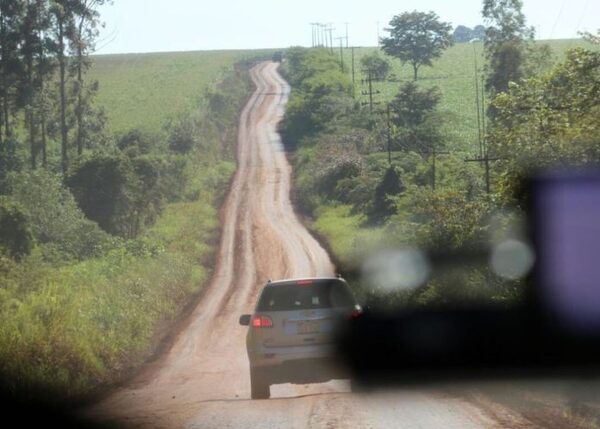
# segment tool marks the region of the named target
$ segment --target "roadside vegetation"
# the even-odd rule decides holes
[[[2,75],[0,86],[0,353],[0,374],[3,388],[26,396],[44,393],[45,398],[79,397],[116,381],[147,360],[184,309],[209,281],[219,234],[219,208],[235,168],[235,148],[239,113],[252,88],[244,60],[254,53],[174,55],[181,60],[170,63],[181,72],[172,71],[170,81],[156,65],[170,62],[157,54],[148,62],[139,62],[139,56],[118,56],[123,66],[110,70],[94,67],[91,55],[99,17],[94,8],[104,2],[17,1],[0,3],[0,46],[13,56],[0,55]],[[140,98],[140,84],[158,88],[139,77],[162,75],[162,94]],[[136,64],[128,77],[124,65],[129,61]],[[183,83],[194,72],[203,78]],[[197,71],[196,65],[221,59]],[[145,125],[137,111],[148,117]]]
[[[363,269],[370,256],[389,248],[411,248],[437,252],[460,251],[467,255],[482,254],[505,240],[522,238],[520,180],[535,168],[560,164],[565,160],[577,166],[598,163],[598,73],[599,53],[590,34],[583,40],[541,43],[532,41],[532,29],[526,26],[518,2],[485,1],[485,41],[450,45],[450,27],[437,21],[435,14],[404,13],[391,20],[391,38],[382,40],[382,49],[355,49],[354,86],[352,82],[351,49],[344,51],[344,68],[338,53],[322,48],[292,48],[287,54],[284,71],[292,87],[292,97],[281,129],[294,166],[296,206],[305,213],[311,226],[333,251],[343,273],[350,278],[361,299],[374,305],[400,302],[406,305],[439,304],[460,305],[483,301],[503,305],[520,300],[524,289],[522,280],[497,275],[485,262],[434,273],[427,282],[414,289],[397,285],[390,289],[389,279],[365,277]],[[412,43],[418,36],[409,34],[421,19],[437,30],[427,33],[442,40],[421,63],[399,54],[412,52],[407,46],[398,47],[393,44]],[[485,158],[490,168],[486,175]]]

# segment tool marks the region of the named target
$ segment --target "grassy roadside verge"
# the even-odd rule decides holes
[[[20,394],[37,395],[59,399],[80,397],[118,380],[149,357],[167,331],[164,327],[174,324],[185,306],[199,294],[210,279],[219,235],[219,207],[235,169],[234,150],[239,112],[252,89],[246,68],[240,66],[226,74],[216,93],[230,102],[221,110],[208,110],[205,119],[213,124],[215,132],[202,136],[206,143],[219,149],[208,155],[199,151],[190,153],[186,169],[189,198],[167,206],[156,223],[137,239],[126,242],[100,257],[60,266],[49,265],[36,250],[24,261],[16,263],[4,258],[0,262],[0,366],[4,388]]]

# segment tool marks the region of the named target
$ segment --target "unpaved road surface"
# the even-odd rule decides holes
[[[348,381],[340,381],[311,385],[276,385],[271,388],[272,400],[250,401],[249,371],[245,347],[246,328],[238,325],[239,314],[251,312],[261,286],[270,278],[274,279],[334,274],[334,268],[326,252],[301,224],[294,212],[289,198],[291,171],[276,130],[289,94],[289,87],[277,72],[277,63],[264,62],[250,70],[257,88],[241,115],[238,148],[238,169],[223,209],[223,233],[215,275],[211,284],[172,346],[159,360],[148,365],[138,377],[94,406],[86,413],[117,428],[122,423],[134,427],[169,428],[408,428],[445,428],[536,427],[520,415],[496,403],[482,405],[463,396],[422,389],[416,389],[360,395],[349,393]]]

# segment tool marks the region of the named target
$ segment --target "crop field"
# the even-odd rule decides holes
[[[477,145],[477,124],[475,78],[475,59],[481,74],[484,63],[482,43],[467,44],[463,43],[455,45],[447,50],[440,59],[434,61],[433,67],[422,67],[419,71],[419,83],[428,86],[438,86],[442,95],[440,109],[444,114],[446,122],[445,130],[448,140],[447,145],[455,150],[466,153],[474,152]],[[373,89],[378,92],[374,97],[377,109],[383,111],[385,103],[392,99],[397,92],[400,85],[408,81],[412,81],[413,75],[412,67],[408,65],[402,65],[398,59],[392,59],[391,81],[373,83]],[[361,102],[366,103],[369,97],[365,93],[369,89],[360,70],[360,58],[377,50],[377,48],[355,48],[355,91]],[[555,61],[560,61],[568,49],[580,46],[591,46],[587,42],[577,39],[561,40],[543,41],[538,43],[547,43],[553,48]],[[344,62],[347,68],[352,64],[351,49],[344,49]],[[338,56],[340,51],[335,51]]]
[[[270,51],[230,51],[206,51],[136,54],[102,55],[92,57],[93,64],[88,76],[100,83],[97,104],[103,107],[107,115],[109,131],[116,133],[123,133],[135,128],[148,133],[160,133],[168,120],[199,105],[206,91],[214,87],[221,79],[225,71],[231,68],[236,62],[263,54],[268,55]]]

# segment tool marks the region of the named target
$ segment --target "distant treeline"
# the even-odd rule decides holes
[[[468,27],[463,25],[458,25],[455,29],[453,33],[453,38],[456,43],[463,43],[470,42],[475,40],[479,41],[483,41],[485,38],[486,28],[482,25],[478,25],[473,28]]]

